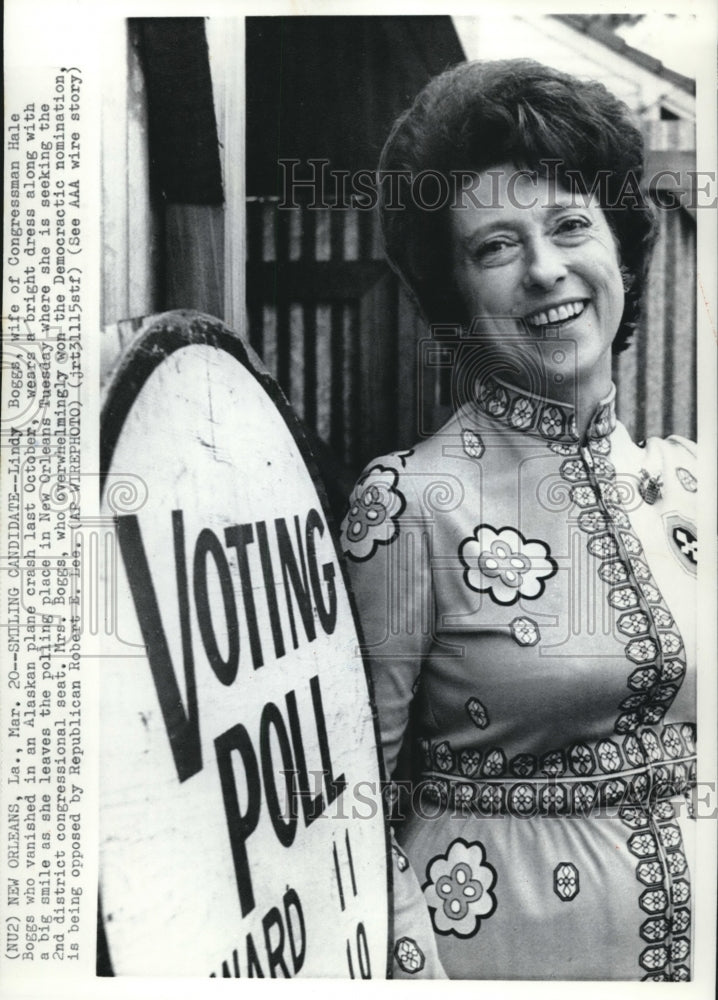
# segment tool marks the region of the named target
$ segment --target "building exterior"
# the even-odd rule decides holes
[[[683,205],[660,209],[660,237],[651,274],[643,324],[634,346],[616,360],[619,414],[637,438],[676,432],[695,437],[695,215],[689,193],[695,153],[694,82],[628,44],[595,18],[497,15],[472,18],[428,17],[340,17],[252,18],[223,21],[199,18],[133,19],[108,60],[107,121],[103,161],[103,315],[108,328],[102,349],[105,370],[142,316],[171,308],[194,308],[220,317],[250,341],[306,423],[340,496],[367,459],[390,448],[406,447],[444,422],[450,402],[446,372],[421,363],[421,345],[431,333],[383,260],[375,214],[344,203],[335,181],[340,172],[373,171],[389,125],[431,76],[464,58],[509,58],[527,56],[603,82],[630,105],[643,124],[648,150],[648,177],[656,178],[656,201]],[[313,170],[329,171],[319,204],[306,186],[290,206],[281,198],[288,177],[311,179]],[[237,53],[246,52],[246,81]],[[310,167],[310,159],[325,161],[325,167]]]

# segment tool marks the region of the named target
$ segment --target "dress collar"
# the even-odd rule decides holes
[[[485,414],[514,430],[540,436],[548,441],[578,442],[579,437],[576,427],[574,407],[524,389],[520,389],[492,375],[487,375],[475,384],[473,396],[474,402]],[[588,439],[598,439],[608,436],[616,426],[615,404],[616,390],[613,384],[607,396],[599,402],[589,423],[587,433]]]

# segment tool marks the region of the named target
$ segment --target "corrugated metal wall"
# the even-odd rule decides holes
[[[618,391],[618,412],[637,441],[652,435],[665,436],[670,433],[677,433],[696,440],[696,243],[695,224],[689,214],[681,209],[660,211],[660,231],[652,263],[641,326],[630,349],[618,357],[614,375]]]
[[[618,392],[618,412],[637,441],[655,434],[662,437],[677,432],[695,441],[697,430],[696,367],[697,361],[696,318],[696,292],[697,286],[695,209],[677,207],[658,209],[659,235],[652,262],[641,327],[630,350],[619,356],[614,371]],[[690,172],[695,166],[695,123],[685,119],[644,121],[643,128],[647,151],[645,177],[657,183],[659,202],[669,205],[680,197],[684,205],[691,206],[693,196]]]

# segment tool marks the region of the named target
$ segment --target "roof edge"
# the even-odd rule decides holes
[[[639,49],[629,45],[623,38],[595,22],[590,21],[581,15],[567,14],[553,14],[552,18],[590,37],[631,61],[694,97],[697,89],[694,80],[669,68],[660,60]]]

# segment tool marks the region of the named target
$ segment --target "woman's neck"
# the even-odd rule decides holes
[[[569,380],[553,385],[549,394],[559,402],[572,406],[574,410],[576,431],[580,440],[584,442],[588,427],[599,405],[610,394],[612,383],[611,371],[610,366],[598,366],[579,379]]]
[[[485,371],[477,376],[480,384],[493,379],[528,395],[559,404],[572,411],[577,436],[581,441],[585,441],[588,428],[600,404],[610,395],[612,388],[611,366],[609,358],[606,363],[599,364],[579,377],[569,377],[566,372],[550,371],[546,365],[528,366],[505,365],[497,364],[494,371]]]

